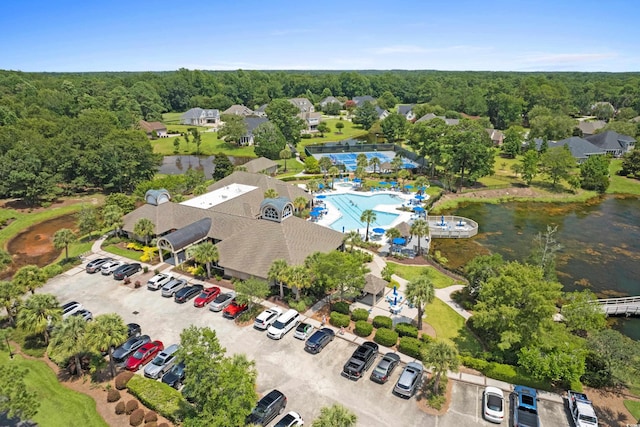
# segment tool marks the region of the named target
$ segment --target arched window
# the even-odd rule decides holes
[[[268,219],[277,221],[281,218],[280,217],[277,210],[273,207],[272,206],[268,206],[264,208],[263,213],[263,218]]]
[[[283,210],[282,217],[282,219],[286,218],[292,215],[293,213],[293,208],[291,204],[286,204]]]

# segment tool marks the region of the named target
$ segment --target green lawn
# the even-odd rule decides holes
[[[180,117],[181,117],[183,113],[166,113],[162,114],[162,123],[164,123],[169,128],[174,128],[174,125],[178,125],[180,122]]]
[[[625,406],[629,411],[635,419],[636,420],[630,420],[630,422],[634,422],[635,421],[640,422],[640,401],[624,400],[623,402]]]
[[[438,339],[443,339],[449,341],[455,345],[460,353],[468,353],[472,355],[477,355],[482,352],[482,347],[480,343],[466,326],[464,318],[457,313],[441,300],[435,298],[432,303],[427,305],[425,312],[426,317],[425,321],[434,328]]]
[[[36,360],[26,359],[16,354],[11,361],[6,352],[0,352],[0,361],[3,365],[14,364],[29,370],[25,380],[29,391],[36,391],[40,405],[38,411],[33,420],[40,425],[53,427],[86,426],[97,426],[104,427],[108,426],[96,411],[95,403],[92,398],[66,388],[59,383],[53,371],[43,362]]]
[[[363,129],[359,125],[355,125],[351,122],[346,120],[341,121],[345,126],[340,134],[336,133],[336,129],[335,124],[341,120],[337,119],[323,119],[323,121],[329,125],[331,132],[327,133],[321,138],[320,134],[316,134],[310,139],[302,139],[297,146],[298,151],[302,153],[304,152],[304,147],[309,145],[320,144],[354,138],[358,136],[366,135],[367,131]]]
[[[254,150],[252,146],[237,146],[232,144],[228,144],[217,137],[217,132],[207,132],[208,128],[199,128],[201,136],[201,144],[199,150],[199,155],[212,155],[221,152],[231,156],[246,157],[256,157]],[[173,143],[176,137],[171,137],[167,138],[162,138],[155,140],[151,140],[154,153],[165,155],[174,155],[174,147]],[[178,153],[183,155],[196,154],[197,150],[192,138],[190,138],[190,142],[187,145],[183,137],[179,137],[181,141]],[[183,131],[194,126],[172,126],[171,129]]]
[[[127,249],[123,249],[115,245],[108,245],[101,248],[110,253],[124,257],[128,258],[137,262],[140,262],[140,257],[144,254],[141,252]]]
[[[609,194],[627,194],[640,195],[640,180],[624,177],[617,174],[617,173],[622,167],[622,159],[613,159],[610,163],[609,169],[610,179],[610,185],[606,192]]]
[[[454,280],[432,267],[426,266],[414,266],[401,264],[392,262],[387,262],[394,267],[395,274],[409,281],[413,281],[424,272],[430,277],[434,284],[434,287],[438,289],[448,287],[454,285]]]

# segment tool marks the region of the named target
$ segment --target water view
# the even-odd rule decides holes
[[[640,295],[640,200],[634,197],[628,198],[609,197],[586,204],[554,204],[523,202],[513,202],[494,205],[479,203],[470,203],[456,209],[453,214],[471,218],[479,223],[479,233],[475,238],[458,240],[440,239],[434,241],[434,248],[441,251],[449,260],[452,268],[459,267],[475,256],[489,251],[499,253],[507,260],[523,260],[528,256],[534,236],[546,230],[547,225],[557,225],[556,239],[564,247],[558,254],[557,265],[558,277],[566,290],[590,288],[601,298]],[[640,340],[640,318],[620,322],[619,328],[628,335]]]

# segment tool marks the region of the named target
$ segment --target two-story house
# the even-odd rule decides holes
[[[196,107],[189,110],[182,115],[180,121],[181,124],[199,126],[212,125],[216,126],[220,124],[220,112],[216,109],[204,109]]]

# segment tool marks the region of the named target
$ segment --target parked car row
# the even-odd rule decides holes
[[[258,425],[264,426],[268,424],[279,415],[283,412],[287,404],[287,398],[283,393],[276,389],[274,389],[259,400],[256,406],[252,412],[246,419],[247,424]],[[298,412],[291,411],[284,415],[273,427],[287,427],[304,426],[304,421]]]
[[[100,258],[90,261],[85,268],[86,272],[90,274],[97,273],[99,270],[104,276],[113,275],[114,280],[122,280],[140,271],[142,267],[140,263],[126,263],[109,257],[105,258]]]

